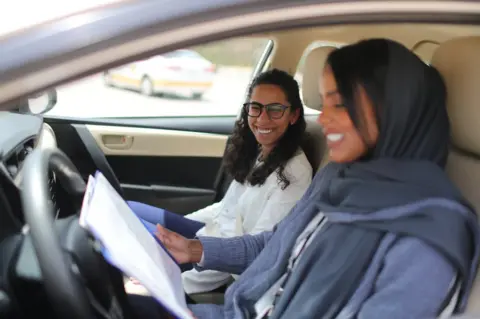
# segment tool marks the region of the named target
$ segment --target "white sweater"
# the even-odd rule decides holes
[[[312,178],[312,168],[303,151],[299,151],[285,166],[284,174],[290,181],[289,186],[283,190],[277,176],[277,171],[270,174],[263,185],[251,186],[248,182],[241,184],[234,180],[229,187],[223,199],[219,202],[185,216],[187,218],[205,223],[204,227],[196,233],[200,236],[225,237],[241,236],[245,234],[255,234],[271,229],[287,215],[309,186]],[[199,272],[194,269],[182,274],[185,291],[189,294],[210,291],[216,289],[231,280],[230,274],[209,270]]]

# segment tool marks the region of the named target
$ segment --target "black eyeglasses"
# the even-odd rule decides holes
[[[285,110],[289,108],[289,106],[286,106],[279,103],[273,103],[265,105],[257,102],[248,102],[243,105],[249,117],[259,117],[265,108],[267,113],[270,119],[279,119],[283,117]]]

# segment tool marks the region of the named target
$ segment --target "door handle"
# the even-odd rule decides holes
[[[110,149],[128,149],[132,147],[134,138],[132,137],[134,136],[120,135],[109,134],[107,135],[102,135],[102,142],[104,146]]]

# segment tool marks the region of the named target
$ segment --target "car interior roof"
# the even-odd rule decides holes
[[[296,72],[298,62],[312,43],[319,42],[324,42],[327,44],[342,44],[351,43],[362,39],[383,37],[391,39],[399,42],[411,49],[425,61],[429,62],[435,50],[439,44],[456,37],[471,36],[480,35],[480,26],[476,25],[435,24],[427,23],[373,23],[371,24],[346,24],[294,29],[257,34],[251,37],[264,37],[273,39],[276,43],[275,54],[271,62],[271,66],[283,69],[292,73]]]

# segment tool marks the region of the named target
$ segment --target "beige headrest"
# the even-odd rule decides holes
[[[336,49],[335,47],[331,46],[320,46],[310,51],[306,57],[304,65],[302,83],[302,89],[303,101],[306,106],[313,109],[321,110],[321,101],[319,93],[319,80],[326,62],[329,53]]]
[[[442,43],[434,53],[431,64],[439,70],[443,77],[447,88],[447,107],[451,124],[452,132],[452,142],[458,147],[466,151],[476,154],[480,154],[480,57],[480,37],[463,37]]]

